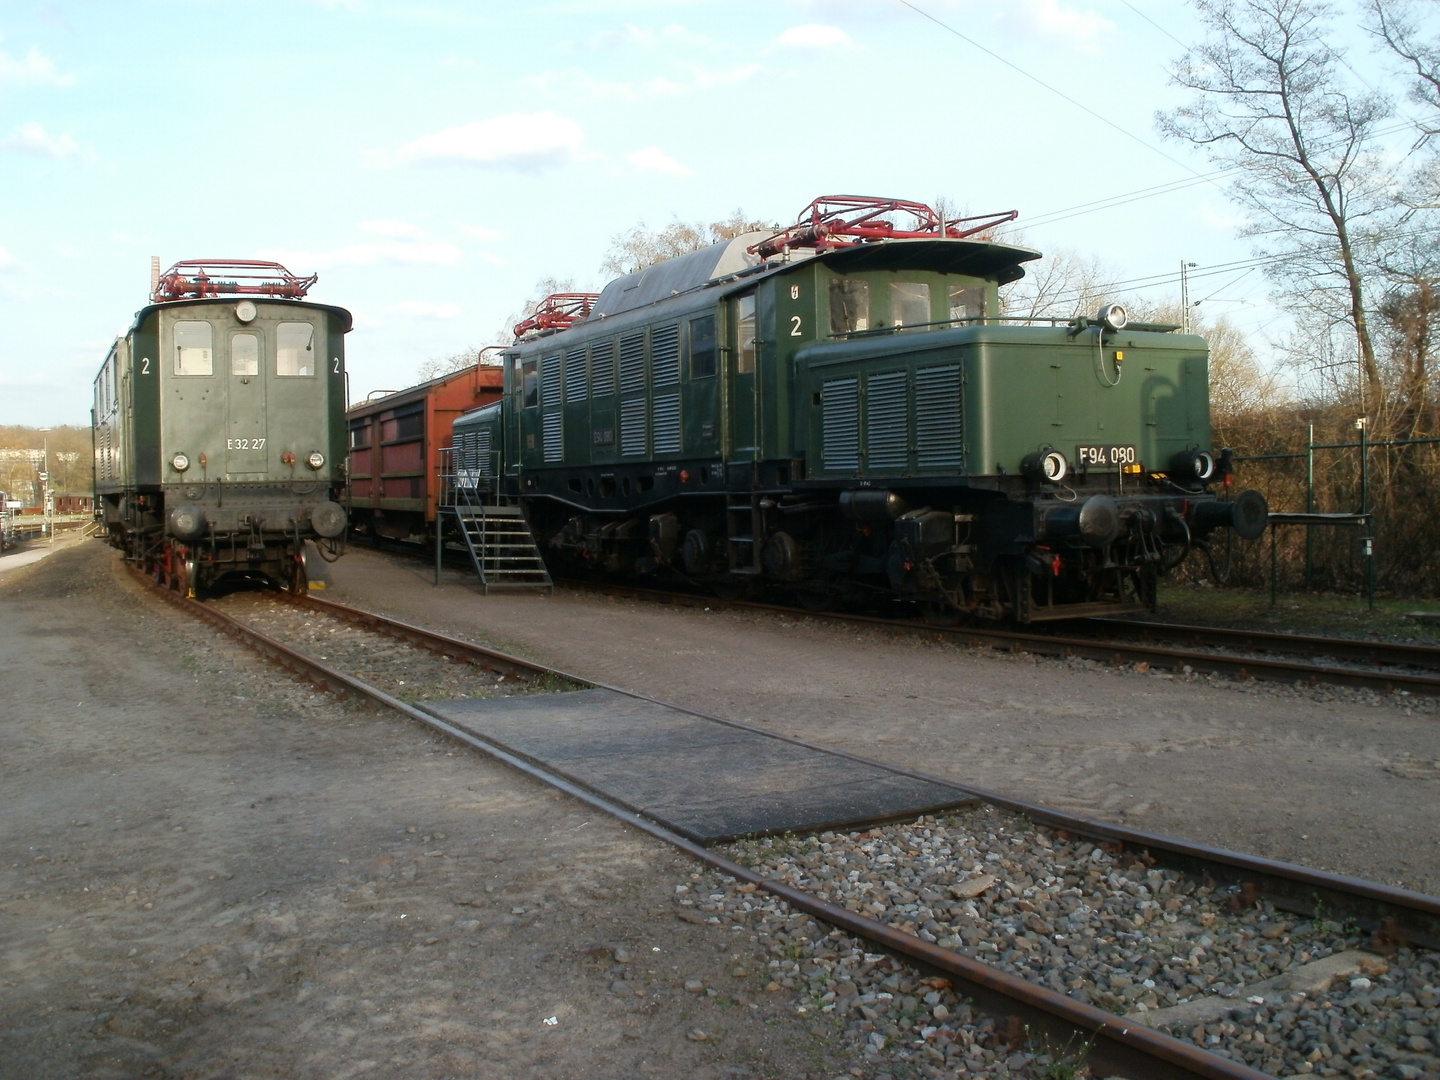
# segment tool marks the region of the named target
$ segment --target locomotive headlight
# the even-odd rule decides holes
[[[246,300],[236,305],[234,310],[236,317],[241,323],[250,323],[256,316],[257,310],[253,302]]]
[[[1105,329],[1112,331],[1122,330],[1127,325],[1128,317],[1125,308],[1119,304],[1107,304],[1101,307],[1096,317],[1096,321],[1100,323]]]
[[[1033,480],[1051,483],[1058,483],[1064,480],[1070,471],[1069,463],[1063,453],[1050,447],[1046,447],[1029,455],[1022,461],[1022,472]]]
[[[325,461],[324,455],[318,451],[311,452],[306,460],[309,467],[313,470],[318,470],[324,465]]]
[[[1197,481],[1205,484],[1215,477],[1217,470],[1215,458],[1210,452],[1191,448],[1175,455],[1170,464],[1170,472],[1173,478],[1181,482]]]
[[[190,467],[190,461],[187,455],[183,453],[176,453],[171,460],[171,464],[173,469],[178,472],[184,472]]]

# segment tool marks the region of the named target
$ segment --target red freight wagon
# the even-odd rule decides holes
[[[499,399],[503,391],[503,368],[492,365],[477,365],[356,406],[348,410],[349,441],[350,519],[357,532],[396,539],[412,536],[427,537],[436,517],[436,485],[441,449],[450,446],[452,424],[462,414]]]

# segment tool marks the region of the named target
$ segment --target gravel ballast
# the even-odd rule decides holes
[[[1072,997],[1145,1022],[1273,1075],[1419,1078],[1440,1075],[1440,964],[1431,952],[1398,947],[1385,956],[1366,953],[1357,928],[1322,919],[1297,921],[1260,902],[1244,903],[1242,895],[1042,827],[1000,810],[988,808],[861,832],[761,839],[735,844],[728,854],[770,877]],[[834,1016],[852,1042],[873,1056],[884,1052],[926,1078],[979,1072],[1042,1076],[1081,1049],[1038,1045],[976,1016],[943,979],[928,981],[838,931],[828,932],[764,891],[711,872],[676,887],[678,903],[720,924],[755,927],[770,952],[768,990],[793,992],[798,1007]],[[1205,1022],[1186,1022],[1187,1010]]]

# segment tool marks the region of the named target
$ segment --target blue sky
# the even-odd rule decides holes
[[[412,384],[422,361],[488,343],[547,275],[595,288],[611,238],[639,222],[714,221],[740,206],[750,217],[790,221],[814,196],[845,193],[949,200],[973,213],[1017,209],[1031,246],[1100,258],[1125,279],[1173,275],[1184,258],[1210,268],[1251,254],[1222,188],[1211,182],[1070,217],[1056,212],[1212,171],[1204,157],[1155,133],[1152,113],[1179,103],[1166,67],[1198,33],[1188,5],[1170,0],[913,0],[915,6],[1074,100],[1067,101],[897,0],[576,0],[554,3],[269,0],[241,4],[168,0],[28,3],[0,0],[0,424],[88,424],[90,382],[111,340],[146,299],[150,256],[272,258],[321,278],[311,297],[350,308],[357,323],[347,342],[352,398]],[[1276,322],[1258,272],[1226,287],[1228,276],[1200,279],[1194,297],[1225,287],[1209,307],[1261,339]],[[1179,297],[1173,280],[1144,293],[1118,288],[1116,299]],[[1372,55],[1355,31],[1355,56]]]

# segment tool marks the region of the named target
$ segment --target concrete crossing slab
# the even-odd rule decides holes
[[[796,743],[765,733],[605,689],[425,703],[426,708],[459,727],[646,816],[699,843],[714,843],[740,836],[856,826],[947,809],[973,801],[961,789],[913,777],[883,765]]]

